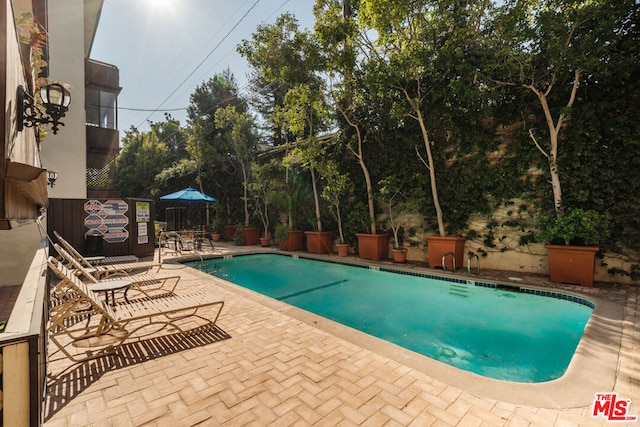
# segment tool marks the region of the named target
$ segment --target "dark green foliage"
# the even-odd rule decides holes
[[[415,200],[427,231],[438,230],[428,171],[415,149],[425,156],[425,146],[419,122],[402,89],[419,101],[432,149],[440,202],[447,234],[466,234],[469,239],[503,250],[501,226],[522,232],[521,246],[535,241],[528,219],[542,212],[554,217],[554,202],[551,196],[549,162],[532,141],[530,130],[536,135],[541,146],[548,151],[548,126],[538,98],[522,85],[534,82],[540,90],[554,81],[548,100],[553,119],[564,113],[566,118],[559,134],[558,170],[562,188],[562,207],[566,220],[576,213],[591,210],[608,215],[610,223],[601,217],[594,226],[608,225],[607,230],[590,231],[607,239],[599,241],[607,251],[640,247],[640,53],[639,12],[632,1],[508,0],[485,12],[485,2],[471,1],[462,9],[456,1],[351,1],[352,16],[344,16],[340,0],[317,0],[317,33],[299,31],[295,18],[286,14],[273,25],[262,26],[239,48],[253,68],[252,83],[255,89],[264,89],[253,105],[270,131],[266,142],[273,145],[293,140],[293,134],[271,121],[289,89],[301,84],[331,82],[331,88],[325,91],[331,104],[348,110],[348,118],[359,126],[363,140],[363,154],[376,194],[380,180],[391,175],[408,177],[402,191]],[[158,170],[146,170],[136,157],[151,135],[131,134],[118,163],[119,182],[134,195],[148,195],[155,187],[164,193],[201,182],[204,191],[220,199],[219,215],[232,224],[242,218],[242,178],[222,131],[214,122],[215,110],[232,103],[242,113],[248,104],[241,97],[229,70],[198,87],[192,97],[187,128],[181,129],[167,116],[167,122],[153,125],[158,144],[166,144],[167,156],[156,154]],[[356,146],[356,132],[337,107],[327,125],[336,135],[323,156],[336,162],[340,171],[349,176],[350,186],[341,200],[346,241],[355,244],[355,234],[370,228],[365,177],[352,151]],[[290,172],[288,183],[282,178],[281,204],[276,204],[277,213],[287,213],[290,204],[295,228],[312,228],[307,219],[315,217],[308,172]],[[389,47],[402,39],[400,32],[386,31],[376,54],[363,41],[365,28],[358,15],[366,9],[374,13],[376,4],[381,8],[393,3],[393,16],[376,16],[379,25],[396,25],[408,36],[421,36],[424,40],[405,39],[414,49],[395,56]],[[510,204],[507,220],[478,232],[466,230],[471,214],[491,215],[498,207]],[[581,68],[580,83],[572,108],[566,108],[571,92],[571,80],[576,67]],[[335,223],[325,204],[321,208],[323,228],[335,230]],[[566,38],[567,22],[578,21],[570,46],[556,43]],[[440,14],[426,24],[425,15],[410,15],[427,11]],[[628,273],[611,268],[611,274],[640,275],[637,267]],[[405,27],[408,22],[425,24],[421,29]],[[536,13],[535,19],[528,19],[524,13]],[[510,38],[499,38],[495,34],[512,34]],[[585,244],[589,235],[577,235]]]
[[[560,217],[541,215],[538,220],[537,225],[539,231],[536,236],[537,241],[545,243],[565,245],[583,245],[592,246],[597,245],[609,236],[609,229],[610,217],[607,213],[601,214],[595,211],[576,208],[565,212]]]

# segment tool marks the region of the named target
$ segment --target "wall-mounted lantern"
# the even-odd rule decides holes
[[[70,94],[62,85],[55,83],[40,88],[40,96],[46,112],[42,112],[35,104],[34,98],[26,92],[23,86],[19,84],[17,95],[18,130],[22,131],[24,127],[32,127],[38,124],[46,124],[51,123],[53,133],[57,135],[58,126],[65,124],[59,121],[65,116],[71,101]]]
[[[52,188],[54,186],[58,176],[58,171],[54,170],[47,170],[47,177],[48,185]]]

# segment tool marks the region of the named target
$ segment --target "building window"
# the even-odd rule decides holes
[[[94,126],[102,128],[117,129],[117,118],[116,114],[117,108],[117,94],[110,92],[87,88],[85,95],[87,123],[88,126]]]

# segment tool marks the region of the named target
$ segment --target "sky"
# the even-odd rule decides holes
[[[195,87],[202,84],[215,74],[229,68],[234,75],[242,93],[248,93],[246,88],[249,66],[246,61],[235,49],[245,39],[249,39],[260,24],[272,24],[278,16],[288,11],[296,16],[301,28],[313,28],[312,8],[315,0],[105,0],[91,52],[89,58],[118,66],[121,90],[118,99],[118,126],[121,138],[132,125],[141,131],[149,131],[148,121],[157,122],[164,121],[164,111],[186,126],[186,108],[189,104],[189,98]]]

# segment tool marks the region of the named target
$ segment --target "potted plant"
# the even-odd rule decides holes
[[[288,225],[284,223],[281,223],[277,225],[276,224],[274,236],[278,245],[280,250],[287,250],[287,237]]]
[[[307,251],[311,253],[327,253],[332,251],[332,232],[323,230],[321,216],[318,183],[321,173],[322,163],[324,159],[324,147],[322,141],[315,135],[322,127],[328,116],[328,107],[320,89],[312,86],[314,82],[299,85],[289,90],[285,97],[285,108],[281,111],[280,119],[287,124],[288,130],[297,136],[299,140],[296,148],[289,153],[285,159],[285,165],[297,164],[310,172],[315,208],[315,220],[314,231],[306,232],[307,240]]]
[[[354,111],[357,106],[361,106],[365,101],[359,97],[354,97],[355,93],[348,91],[342,94],[343,98],[335,100],[335,103],[346,122],[352,128],[355,133],[354,143],[348,143],[347,148],[356,159],[364,175],[366,186],[368,217],[368,232],[360,233],[356,233],[356,237],[358,242],[358,257],[365,259],[378,260],[388,258],[388,232],[383,232],[379,233],[377,227],[375,213],[375,205],[373,188],[370,173],[365,161],[364,148],[365,139],[361,126]],[[348,101],[345,106],[344,100]]]
[[[549,272],[551,281],[557,283],[565,283],[580,284],[584,286],[592,286],[595,266],[595,255],[599,250],[598,243],[608,236],[610,217],[607,213],[602,214],[596,211],[577,208],[569,210],[558,216],[540,216],[537,222],[538,232],[536,236],[536,240],[544,243],[548,253]]]
[[[222,238],[223,237],[225,241],[230,242],[234,240],[234,238],[238,225],[233,225],[229,224],[224,226],[223,234]]]
[[[296,229],[297,219],[299,204],[304,187],[301,175],[297,169],[285,166],[287,162],[283,162],[285,169],[285,183],[284,190],[281,196],[284,200],[287,211],[287,226],[284,230],[284,234],[282,246],[284,246],[284,250],[293,251],[297,251],[302,250],[304,234],[302,230]]]
[[[221,239],[222,234],[221,233],[221,223],[220,219],[216,215],[216,217],[210,226],[211,234],[211,239],[215,242],[219,242]]]
[[[267,163],[260,165],[254,162],[251,167],[251,180],[248,184],[248,189],[253,201],[253,206],[263,225],[264,235],[260,238],[260,242],[263,247],[267,247],[271,244],[270,240],[269,229],[270,220],[269,215],[269,207],[274,199],[275,191],[275,181],[273,176],[274,168],[271,163]]]
[[[248,245],[248,246],[260,244],[260,232],[259,228],[255,227],[243,227],[243,235],[244,245]]]
[[[404,184],[404,178],[397,175],[390,175],[379,182],[379,194],[387,206],[389,217],[389,222],[394,238],[394,245],[392,251],[394,262],[401,263],[405,263],[408,250],[403,246],[404,234],[404,230],[401,225],[401,215],[408,210],[415,204],[401,191]]]
[[[232,237],[232,239],[235,245],[241,246],[245,244],[244,231],[244,227],[240,226],[236,226],[238,227],[235,227],[235,231]]]
[[[326,183],[322,191],[322,197],[331,204],[330,210],[336,221],[338,228],[339,239],[336,245],[339,256],[347,256],[349,251],[349,246],[345,239],[343,230],[340,206],[341,197],[347,192],[349,185],[349,174],[341,172],[338,168],[338,164],[333,160],[327,160],[323,165],[323,173]]]

